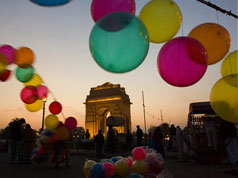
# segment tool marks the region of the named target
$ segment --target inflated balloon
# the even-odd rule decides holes
[[[139,174],[137,173],[133,173],[131,174],[130,174],[129,178],[141,178],[143,177]]]
[[[173,38],[177,33],[181,25],[182,17],[181,11],[180,10],[176,3],[171,0],[152,0],[145,5],[140,12],[139,17],[145,25],[148,31],[150,39],[151,42],[156,43],[162,43],[167,41]]]
[[[41,135],[48,136],[49,137],[53,135],[53,132],[51,130],[45,129],[41,134]]]
[[[42,109],[43,104],[43,100],[41,99],[39,99],[34,102],[35,103],[29,104],[25,104],[26,109],[31,112],[36,112],[40,110],[41,109]]]
[[[49,106],[49,111],[53,114],[59,114],[62,110],[62,106],[59,102],[56,101],[52,102]]]
[[[110,159],[115,163],[121,159],[117,157],[113,157],[113,158]]]
[[[1,74],[5,71],[7,70],[7,65],[3,63],[0,62],[0,74]]]
[[[227,53],[229,50],[231,42],[229,32],[222,26],[218,24],[212,23],[205,23],[200,25],[199,25],[193,29],[192,30],[189,34],[188,36],[196,39],[204,46],[208,54],[208,65],[214,64],[221,60]]]
[[[134,69],[140,65],[144,60],[147,54],[149,46],[149,39],[147,31],[143,23],[134,15],[129,13],[120,12],[118,13],[112,13],[105,16],[96,23],[91,32],[89,41],[90,49],[92,55],[98,65],[107,71],[115,73],[122,73],[130,71]],[[109,23],[113,21],[113,24]]]
[[[104,163],[103,163],[105,170],[105,177],[112,177],[113,176],[115,171],[114,166],[111,162],[106,162]]]
[[[188,37],[178,37],[172,40],[171,40],[164,45],[161,49],[158,56],[157,62],[158,70],[161,76],[165,81],[171,85],[181,87],[189,86],[199,81],[205,73],[207,68],[207,55],[206,51],[202,45],[196,40],[192,38]]]
[[[129,169],[132,165],[132,161],[133,162],[131,159],[127,158],[121,158],[124,160],[128,163]]]
[[[76,128],[77,124],[77,120],[73,117],[68,117],[67,119],[66,117],[65,123],[65,127],[70,130],[72,130]]]
[[[32,2],[38,5],[43,6],[49,7],[60,6],[68,3],[72,0],[29,0]]]
[[[39,85],[38,87],[37,85],[38,95],[38,96],[42,98],[42,99],[47,98],[48,94],[48,88],[47,87],[43,85]]]
[[[236,123],[238,123],[238,99],[237,101],[238,95],[238,74],[233,74],[224,77],[217,81],[214,85],[211,91],[210,96],[210,102],[213,109],[218,116],[225,120],[229,122]]]
[[[45,124],[46,128],[50,130],[54,130],[59,124],[59,120],[57,116],[52,114],[51,114],[47,116],[45,120]]]
[[[0,62],[4,63],[9,65],[10,64],[14,63],[14,58],[16,50],[11,46],[9,45],[2,45],[0,48]]]
[[[38,74],[34,73],[33,77],[27,82],[24,83],[24,86],[27,86],[31,85],[32,86],[36,86],[41,85],[42,81],[43,82],[41,78]]]
[[[122,177],[127,175],[129,172],[129,168],[128,164],[125,160],[121,159],[119,161],[115,162],[114,167],[115,167],[115,171],[118,175],[122,176]]]
[[[19,81],[24,83],[30,81],[32,78],[34,74],[34,68],[31,66],[27,68],[23,68],[17,67],[15,74],[18,81],[19,79]]]
[[[31,104],[35,102],[38,98],[38,92],[36,87],[32,86],[28,86],[24,87],[21,91],[20,96],[22,101],[27,104]]]
[[[145,162],[146,161],[148,171],[153,173],[158,174],[161,172],[162,168],[162,163],[159,159],[155,157],[157,155],[149,154],[150,155],[146,156]]]
[[[134,172],[140,174],[144,174],[146,172],[146,168],[147,168],[146,164],[144,160],[135,160],[132,165],[132,167],[131,167]]]
[[[227,56],[223,61],[221,67],[221,73],[222,77],[232,74],[238,74],[238,50],[236,50],[234,51]]]
[[[133,149],[132,152],[132,156],[134,160],[141,160],[145,159],[146,153],[144,149],[145,148],[139,147],[137,147]]]
[[[90,177],[91,175],[91,168],[95,163],[96,165],[96,162],[92,160],[87,160],[84,164],[83,168],[84,174],[86,177]]]
[[[115,12],[126,12],[130,13],[135,14],[135,0],[93,0],[91,6],[91,14],[94,21],[96,22],[101,18],[106,15]]]
[[[68,129],[64,127],[59,127],[61,128],[56,129],[56,134],[55,132],[57,140],[59,140],[64,141],[68,139],[70,135]]]
[[[37,151],[37,152],[38,155],[42,155],[46,153],[46,151],[44,147],[42,146],[40,146]]]
[[[25,47],[22,47],[18,49],[15,54],[15,65],[16,63],[19,67],[24,68],[26,68],[32,65],[34,61],[35,56],[34,55],[33,51],[29,48]]]
[[[51,138],[45,135],[41,135],[40,138],[40,142],[44,144],[47,143],[49,143],[50,139]]]
[[[98,163],[94,164],[91,168],[91,177],[100,178],[104,178],[105,176],[105,169],[103,164],[101,163]]]
[[[7,69],[8,70],[6,70],[0,74],[0,80],[3,82],[7,81],[9,78],[11,74],[11,71]]]

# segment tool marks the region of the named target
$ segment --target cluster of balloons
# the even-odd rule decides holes
[[[158,175],[162,170],[163,165],[163,161],[162,157],[155,152],[151,151],[147,151],[143,148],[141,147],[137,147],[132,150],[132,157],[130,157],[124,158],[120,156],[111,158],[112,159],[103,159],[98,163],[92,160],[86,160],[84,164],[83,170],[86,177],[89,178],[98,178],[111,177],[115,177],[120,176],[118,177],[139,178],[145,177],[148,178],[156,178]]]
[[[214,85],[211,91],[210,96],[210,102],[212,107],[216,114],[226,121],[238,124],[238,99],[237,101],[238,95],[238,51],[236,50],[235,50],[226,57],[222,63],[221,68],[221,74],[222,78],[217,81]]]
[[[45,123],[47,129],[44,130],[41,134],[38,141],[37,142],[37,146],[34,150],[32,156],[32,160],[33,160],[37,163],[42,163],[40,162],[48,161],[52,154],[52,158],[54,154],[53,144],[58,141],[66,141],[68,140],[70,136],[70,132],[76,128],[77,124],[77,120],[73,117],[68,117],[65,121],[64,123],[58,120],[58,118],[52,117],[54,115],[50,115],[52,116],[46,118],[48,119]],[[62,160],[63,162],[64,160],[64,156]]]

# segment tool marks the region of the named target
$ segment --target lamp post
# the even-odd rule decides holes
[[[44,129],[44,122],[45,108],[45,104],[47,100],[47,97],[46,97],[44,98],[43,99],[43,110],[42,123],[42,132]]]

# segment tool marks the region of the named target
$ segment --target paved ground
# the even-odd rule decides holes
[[[0,153],[0,178],[76,178],[76,177],[80,178],[84,178],[83,171],[82,167],[87,156],[92,160],[93,153],[88,153],[85,151],[81,151],[71,156],[71,167],[67,168],[63,167],[59,169],[55,169],[52,163],[48,162],[40,164],[8,164],[8,155],[5,153]],[[217,166],[213,165],[202,165],[193,161],[185,162],[187,163],[178,162],[176,156],[173,155],[168,158],[165,163],[164,168],[164,174],[169,174],[174,178],[234,178],[238,176],[227,175],[224,171],[231,167],[225,163],[222,165]],[[161,175],[160,178],[164,178]]]

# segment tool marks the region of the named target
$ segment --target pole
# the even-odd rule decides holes
[[[146,122],[145,111],[144,98],[144,92],[142,91],[143,107],[144,117],[144,122],[145,132],[146,134]]]
[[[43,110],[42,123],[42,132],[44,129],[44,120],[45,112],[45,108],[46,98],[44,98],[43,101]]]
[[[161,112],[161,121],[163,125],[163,118],[162,113],[162,109],[160,110]]]

